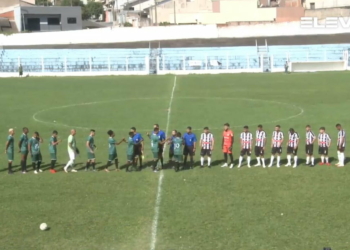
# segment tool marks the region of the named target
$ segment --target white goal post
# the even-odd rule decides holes
[[[289,62],[289,71],[292,72],[307,72],[328,71],[340,71],[347,70],[348,66],[348,51],[344,51],[343,54],[343,60],[331,61],[305,61]]]
[[[345,61],[315,61],[311,62],[289,62],[290,72],[308,72],[327,71],[342,71],[347,69],[347,62]]]

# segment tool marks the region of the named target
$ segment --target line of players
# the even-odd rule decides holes
[[[318,137],[316,137],[312,130],[310,125],[306,125],[305,149],[306,157],[306,165],[315,166],[315,159],[313,154],[315,141],[317,140],[318,148],[318,152],[321,157],[320,165],[330,165],[328,156],[328,152],[331,145],[331,138],[326,132],[325,127],[320,127]],[[277,168],[280,168],[280,162],[284,140],[284,135],[281,129],[280,125],[276,125],[271,138],[271,155],[268,167],[272,167],[276,157],[276,164]],[[293,128],[289,128],[288,139],[286,143],[287,149],[287,162],[286,167],[292,166],[292,159],[293,161],[293,168],[298,167],[298,156],[297,156],[300,139],[299,135]],[[247,155],[247,165],[250,169],[250,164],[252,151],[253,135],[249,131],[248,126],[244,126],[244,130],[240,135],[240,142],[241,148],[238,167],[239,169],[242,165],[243,157]],[[258,125],[256,133],[255,145],[254,149],[257,161],[256,167],[261,166],[266,169],[264,154],[266,146],[266,135],[262,125]],[[339,162],[335,165],[338,167],[344,167],[345,156],[344,154],[346,141],[345,132],[340,124],[336,124],[336,129],[338,130],[337,149],[338,158]],[[227,131],[229,131],[228,135],[233,135],[232,131],[227,130],[227,126],[225,126],[223,138],[227,138]],[[225,146],[225,139],[223,139],[223,150],[224,154],[227,153]],[[228,167],[227,162],[221,167]],[[231,162],[230,168],[233,168],[233,162]],[[228,149],[231,150],[232,146]],[[228,153],[233,153],[229,151]]]
[[[152,132],[147,134],[151,142],[151,149],[153,156],[152,168],[156,173],[159,169],[158,166],[159,162],[162,169],[164,164],[163,155],[164,145],[169,145],[169,160],[175,164],[175,171],[179,171],[182,163],[184,169],[187,165],[187,158],[190,157],[190,168],[193,168],[194,162],[193,158],[195,154],[197,139],[190,126],[183,136],[174,129],[170,138],[166,138],[165,132],[159,129],[159,125],[155,124]],[[108,130],[108,160],[104,170],[109,173],[109,167],[114,163],[118,171],[119,165],[116,146],[124,142],[127,143],[127,158],[126,171],[130,171],[130,167],[133,166],[138,170],[142,169],[142,165],[144,144],[144,140],[140,133],[137,132],[135,127],[131,127],[127,141],[125,138],[116,143],[114,138],[115,134],[112,130]],[[23,133],[18,144],[21,155],[21,165],[22,173],[27,173],[27,160],[28,152],[31,156],[33,169],[35,174],[42,172],[41,167],[42,156],[40,150],[40,145],[43,141],[38,132],[34,133],[32,138],[28,139],[28,128],[23,128]],[[306,129],[305,151],[307,156],[305,164],[314,166],[315,162],[313,154],[314,146],[316,139],[319,147],[319,153],[321,156],[320,166],[324,164],[329,165],[328,155],[328,151],[331,144],[331,139],[324,127],[320,128],[318,137],[312,132],[311,127],[307,124]],[[242,161],[246,155],[247,165],[250,169],[251,156],[253,148],[253,136],[248,126],[244,126],[243,131],[240,135],[240,144],[241,148],[240,152],[238,168],[242,167]],[[225,164],[221,166],[233,168],[233,158],[232,149],[234,142],[234,134],[227,122],[223,130],[221,147],[224,155]],[[201,167],[204,167],[204,161],[206,156],[208,168],[211,164],[211,156],[214,149],[214,137],[207,126],[201,135],[199,144],[201,151]],[[267,167],[272,167],[275,158],[276,156],[276,166],[280,168],[280,159],[282,152],[282,147],[284,140],[284,136],[279,125],[276,125],[271,140],[271,154],[270,163]],[[256,133],[254,149],[257,161],[256,166],[266,167],[264,155],[267,143],[266,144],[267,137],[262,125],[258,125]],[[287,167],[292,165],[292,157],[293,159],[293,168],[297,167],[298,158],[297,155],[300,138],[298,133],[291,127],[286,145],[287,147]],[[75,140],[76,130],[72,129],[68,139],[68,150],[69,160],[64,169],[65,173],[69,171],[78,172],[74,167],[74,162],[76,157],[79,153]],[[90,165],[95,172],[95,151],[97,148],[94,142],[95,130],[91,130],[86,142],[87,155],[87,159],[85,170],[89,170]],[[337,151],[339,163],[335,164],[339,167],[343,167],[345,158],[344,154],[345,146],[345,132],[340,124],[335,124],[338,131]],[[50,168],[50,173],[56,173],[55,168],[55,164],[57,160],[57,145],[62,141],[57,139],[58,131],[53,131],[49,144],[49,149],[51,161]],[[8,167],[9,175],[13,173],[12,168],[12,164],[14,157],[14,129],[10,129],[6,144],[5,152],[8,158]],[[228,165],[228,156],[230,159],[230,165]],[[139,161],[139,168],[135,167]]]
[[[182,153],[183,141],[190,142],[193,149],[189,150],[189,143],[185,150],[185,165],[187,160],[187,155],[190,155],[191,163],[193,165],[193,158],[196,140],[196,136],[191,132],[192,128],[188,127],[188,131],[183,138],[180,133],[174,130],[171,138],[166,139],[164,131],[160,130],[158,124],[155,124],[152,132],[147,134],[151,142],[151,148],[153,155],[153,169],[156,173],[158,170],[157,166],[159,161],[162,168],[164,163],[163,156],[163,148],[165,144],[170,145],[169,155],[172,160],[177,163],[175,168],[178,172],[180,162],[182,162]],[[144,140],[140,133],[137,132],[135,127],[131,127],[128,139],[123,139],[118,142],[114,139],[115,135],[112,130],[108,130],[108,160],[104,170],[109,173],[109,167],[114,163],[117,171],[119,171],[119,164],[116,146],[124,142],[127,143],[127,156],[126,171],[130,171],[132,166],[139,171],[143,168],[142,162],[143,160]],[[21,170],[23,174],[27,174],[27,159],[29,154],[31,157],[33,170],[36,175],[44,170],[41,169],[42,157],[40,146],[44,141],[38,132],[34,132],[32,137],[28,138],[29,129],[25,127],[19,141],[18,145],[21,156]],[[68,138],[68,146],[67,148],[69,159],[64,168],[65,173],[78,171],[74,168],[76,156],[80,154],[75,137],[76,130],[72,129]],[[94,142],[95,130],[92,129],[87,139],[85,144],[87,152],[86,171],[92,167],[92,171],[96,171],[95,164],[95,152],[97,148]],[[15,144],[14,136],[15,130],[10,128],[6,143],[5,151],[8,161],[8,173],[13,175],[12,164],[14,160]],[[56,173],[55,166],[57,159],[57,147],[62,141],[58,139],[58,133],[55,129],[50,137],[49,144],[50,160],[51,158],[50,169],[50,173]],[[136,167],[138,161],[140,165]]]

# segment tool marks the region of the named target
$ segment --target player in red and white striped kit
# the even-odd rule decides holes
[[[255,149],[255,153],[257,161],[257,164],[254,166],[257,167],[262,165],[264,169],[265,168],[266,168],[264,156],[265,149],[266,143],[266,134],[264,130],[262,125],[258,125],[258,128],[256,132]]]
[[[247,164],[248,168],[251,168],[250,164],[252,147],[252,142],[253,138],[252,133],[249,132],[249,128],[248,126],[244,126],[244,130],[240,135],[241,153],[240,151],[239,163],[238,168],[240,168],[243,160],[243,158],[246,154],[247,158]]]
[[[282,144],[284,139],[284,135],[283,134],[280,130],[280,125],[276,125],[275,128],[275,130],[272,135],[271,144],[271,149],[272,147],[271,154],[270,163],[268,167],[272,167],[275,155],[277,155],[277,168],[281,167],[280,166],[280,156],[282,152]]]
[[[291,164],[292,154],[294,157],[294,163],[293,168],[296,168],[297,166],[297,158],[298,160],[297,154],[299,142],[299,136],[297,132],[292,128],[290,128],[289,131],[289,139],[287,143],[287,164],[285,165],[286,167],[291,166]]]
[[[338,167],[344,167],[345,160],[345,156],[344,154],[346,141],[345,132],[340,124],[336,124],[336,127],[338,131],[337,149],[338,159],[339,162],[335,165]]]

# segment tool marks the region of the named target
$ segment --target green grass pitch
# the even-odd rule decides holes
[[[330,157],[336,157],[336,123],[340,123],[350,132],[350,118],[348,114],[350,99],[349,73],[310,73],[306,74],[254,74],[177,76],[170,115],[169,130],[176,129],[184,132],[187,126],[193,126],[198,138],[204,126],[209,126],[216,139],[216,147],[213,155],[214,167],[178,172],[165,169],[161,190],[156,242],[156,250],[309,250],[330,247],[334,250],[350,249],[349,239],[350,175],[348,167],[339,169],[334,166],[336,159],[332,159],[333,167],[318,166],[311,168],[303,165],[304,153],[305,125],[310,123],[317,134],[319,126],[325,126],[333,141]],[[158,123],[164,131],[168,120],[168,109],[175,76],[164,76],[117,77],[17,78],[0,80],[0,103],[1,107],[0,140],[5,145],[7,130],[13,126],[16,130],[15,141],[17,145],[22,126],[28,126],[31,133],[38,130],[45,141],[41,147],[45,170],[49,161],[48,143],[52,130],[57,129],[64,142],[58,146],[58,174],[52,174],[47,171],[35,176],[31,170],[26,176],[19,172],[20,154],[15,155],[16,174],[9,176],[6,169],[7,163],[5,153],[0,154],[1,215],[0,226],[0,248],[6,250],[151,250],[152,227],[155,211],[159,174],[146,169],[141,172],[84,172],[65,174],[61,166],[67,162],[67,139],[70,128],[77,128],[77,143],[82,154],[76,160],[78,169],[84,166],[86,159],[85,141],[91,128],[96,130],[95,142],[98,148],[96,154],[99,168],[107,162],[107,129],[113,129],[116,133],[116,139],[127,137],[130,126],[135,126],[145,139],[146,162],[151,157],[149,141],[145,132],[150,132],[154,123]],[[263,124],[269,138],[275,125],[280,124],[285,135],[292,126],[301,136],[299,151],[300,164],[297,169],[283,167],[267,169],[258,168],[224,169],[220,168],[222,156],[220,148],[222,125],[226,122],[230,122],[237,138],[244,125],[249,125],[254,135],[257,124]],[[124,164],[126,160],[126,148],[124,144],[117,147],[120,162]],[[47,223],[51,229],[45,232],[38,230],[41,222]],[[234,147],[234,157],[238,158],[238,137]],[[285,146],[282,159],[286,159]]]

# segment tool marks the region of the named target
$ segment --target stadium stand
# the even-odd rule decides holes
[[[185,66],[187,70],[204,69],[207,67],[209,69],[235,69],[258,68],[260,67],[260,55],[256,48],[252,46],[246,47],[229,47],[207,48],[193,48],[171,49],[162,49],[162,53],[165,63],[160,65],[160,69],[173,70],[179,70],[183,69],[183,61],[186,61]],[[283,68],[286,61],[321,61],[326,60],[330,61],[335,60],[343,60],[343,51],[348,49],[350,45],[343,44],[341,45],[331,45],[281,46],[269,46],[267,51],[268,56],[273,58],[273,67],[279,68]]]
[[[286,61],[298,62],[299,61],[332,61],[343,60],[343,51],[349,48],[350,44],[335,44],[331,45],[304,45],[282,46],[268,46],[267,50],[263,52],[259,51],[256,46],[226,47],[173,48],[127,49],[36,49],[29,50],[19,49],[6,49],[0,50],[0,72],[16,72],[19,64],[22,64],[24,72],[70,72],[93,71],[141,71],[146,70],[146,61],[149,60],[150,72],[153,73],[157,70],[157,58],[159,58],[159,70],[198,70],[221,69],[252,69],[261,67],[261,61],[262,55],[271,61],[271,67],[278,68],[283,68]]]
[[[16,72],[19,64],[22,64],[24,72],[63,72],[67,71],[69,72],[90,71],[90,64],[91,66],[91,71],[125,71],[128,64],[128,71],[137,70],[145,70],[145,57],[148,56],[149,50],[147,49],[117,49],[46,49],[40,50],[6,50],[0,51],[0,71],[5,72]]]

